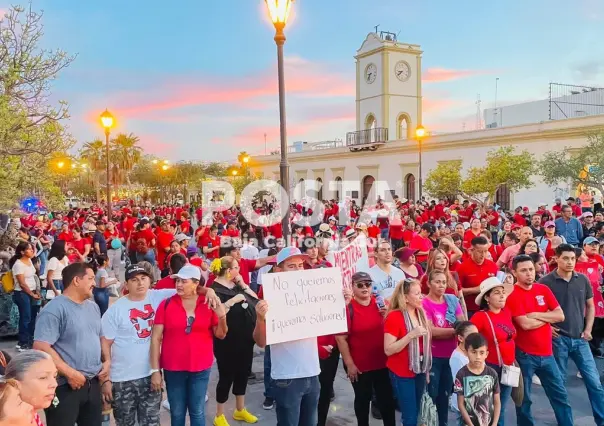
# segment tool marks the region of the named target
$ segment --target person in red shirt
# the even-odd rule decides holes
[[[459,277],[468,313],[470,319],[474,313],[479,311],[479,307],[475,302],[475,298],[480,292],[480,284],[487,278],[496,276],[498,271],[498,266],[493,261],[486,258],[488,251],[488,240],[482,236],[477,236],[471,242],[471,247],[468,252],[470,256],[462,262],[456,269]]]
[[[377,238],[380,234],[380,228],[373,223],[370,223],[368,227],[367,228],[368,237],[371,238]]]
[[[433,248],[433,244],[431,239],[429,238],[435,231],[434,225],[427,223],[422,225],[419,233],[412,239],[408,248],[417,250],[416,254],[415,252],[416,261],[421,264],[426,262],[428,257],[429,251]]]
[[[157,241],[156,245],[157,249],[157,260],[160,271],[162,271],[162,276],[164,276],[168,273],[168,269],[166,261],[166,257],[170,252],[170,245],[174,239],[174,235],[169,232],[169,223],[167,219],[165,219],[160,222],[160,226],[157,235]]]
[[[578,218],[582,215],[582,211],[581,207],[577,203],[575,198],[574,197],[570,197],[566,200],[568,204],[571,207],[573,216],[577,217]]]
[[[554,220],[560,217],[561,217],[562,202],[561,198],[557,198],[555,199],[555,203],[552,207],[553,216],[554,216],[552,220]]]
[[[564,381],[553,355],[552,330],[552,324],[564,321],[564,314],[554,294],[546,285],[535,283],[535,265],[529,256],[524,255],[515,256],[512,266],[513,274],[516,279],[513,292],[507,297],[506,306],[510,312],[517,329],[516,344],[516,358],[523,374],[524,380],[524,397],[522,405],[517,409],[517,418],[518,424],[535,424],[531,412],[531,388],[533,374],[537,375],[548,390],[547,395],[559,425],[570,426],[574,425],[572,411]]]
[[[66,223],[64,223],[61,230],[56,239],[64,241],[67,243],[69,243],[73,241],[73,235],[69,230],[69,225]]]
[[[220,237],[218,235],[218,229],[216,225],[212,225],[209,230],[209,232],[202,236],[201,241],[202,251],[206,258],[211,260],[219,258],[220,241]]]
[[[431,362],[431,340],[426,317],[422,307],[421,287],[418,280],[402,280],[396,287],[390,300],[390,304],[384,325],[384,351],[387,357],[386,365],[390,373],[393,390],[401,413],[401,421],[403,425],[416,425],[422,396],[426,385],[426,375],[429,371]],[[418,370],[411,370],[410,365],[416,365]],[[420,359],[413,359],[414,354]],[[409,349],[413,346],[413,351]]]
[[[239,238],[240,235],[239,231],[236,226],[236,222],[231,220],[227,224],[227,228],[223,231],[222,236],[226,237]]]
[[[391,241],[393,251],[395,251],[404,246],[403,240],[404,234],[403,222],[398,214],[390,221],[389,230],[389,237]]]
[[[477,218],[473,218],[470,223],[470,228],[464,232],[463,244],[463,248],[467,250],[471,247],[471,240],[480,235],[481,227],[481,220]]]
[[[196,412],[203,412],[204,399],[214,358],[214,338],[221,340],[225,338],[227,331],[226,313],[224,303],[217,304],[212,310],[208,305],[205,297],[198,294],[201,275],[198,267],[183,267],[174,277],[177,281],[176,286],[177,294],[161,303],[156,310],[151,341],[150,359],[151,369],[151,383],[152,391],[160,392],[165,378],[166,390],[170,404],[171,423],[176,424],[186,417],[188,404],[189,413]],[[191,385],[199,389],[200,398],[185,403],[178,401]]]
[[[192,235],[191,232],[191,225],[187,218],[189,216],[185,213],[183,213],[180,217],[180,226],[181,232],[187,235]]]
[[[406,226],[403,232],[403,236],[404,246],[408,246],[413,238],[416,234],[415,229],[415,223],[413,219],[409,219],[406,223]]]
[[[384,317],[387,310],[385,305],[378,305],[376,299],[372,294],[372,278],[367,272],[357,272],[352,277],[352,284],[353,298],[347,308],[348,333],[336,336],[337,344],[347,370],[347,374],[352,384],[355,395],[354,404],[358,425],[368,425],[371,396],[375,388],[377,402],[385,425],[395,425],[395,408],[393,402],[393,395],[384,350]]]

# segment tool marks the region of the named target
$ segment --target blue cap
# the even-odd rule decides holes
[[[308,257],[308,255],[302,254],[300,250],[296,247],[290,246],[291,247],[286,247],[280,250],[276,257],[276,264],[279,265],[285,261],[291,258],[296,257],[302,257],[305,261]]]
[[[583,245],[590,245],[596,243],[596,244],[600,244],[600,241],[596,238],[592,236],[589,236],[583,240]]]

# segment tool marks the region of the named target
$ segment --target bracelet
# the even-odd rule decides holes
[[[107,383],[112,383],[111,380],[107,380],[101,384],[101,387],[105,385]]]

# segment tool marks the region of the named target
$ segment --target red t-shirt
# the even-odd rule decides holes
[[[409,346],[407,346],[398,353],[387,357],[386,366],[395,374],[400,377],[413,378],[417,375],[409,368]],[[407,331],[403,315],[400,309],[389,313],[385,320],[384,327],[384,332],[393,336],[398,340],[406,335]],[[420,338],[420,351],[422,351],[422,341]]]
[[[136,243],[140,238],[145,239],[146,242],[148,247],[150,248],[154,247],[152,245],[153,239],[154,241],[156,237],[155,235],[150,228],[149,228],[133,233],[131,240],[131,247],[136,247]]]
[[[191,226],[189,222],[187,221],[182,221],[180,227],[181,225],[181,231],[185,234],[189,235],[191,228]]]
[[[347,310],[348,332],[348,344],[350,349],[350,353],[356,366],[361,373],[386,368],[386,356],[384,352],[384,320],[379,310],[375,300],[372,296],[371,303],[367,306],[363,306],[355,300],[352,300]],[[352,308],[352,320],[350,313]]]
[[[518,285],[514,285],[514,290],[508,297],[506,301],[506,307],[510,310],[512,317],[524,316],[528,313],[537,312],[547,312],[556,309],[559,305],[552,291],[546,286],[542,284],[534,283],[529,291]],[[541,356],[552,356],[553,352],[552,347],[552,329],[550,324],[546,323],[537,329],[529,330],[524,330],[519,326],[517,330],[516,344],[520,350],[530,355]]]
[[[502,360],[505,365],[512,365],[515,359],[515,347],[516,329],[513,324],[512,317],[509,309],[504,308],[497,315],[491,311],[481,311],[472,316],[471,322],[476,325],[478,331],[487,339],[489,352],[486,361],[495,365],[499,365],[499,362],[492,329],[487,317],[488,315],[492,322],[501,355]]]
[[[479,287],[483,280],[497,275],[498,269],[497,265],[492,260],[485,259],[482,265],[478,265],[470,258],[466,259],[456,268],[460,281],[461,288],[472,288]],[[468,312],[469,311],[478,311],[479,309],[475,302],[476,294],[464,296]]]
[[[73,241],[73,237],[72,233],[68,232],[62,232],[58,235],[57,239],[60,240],[67,242],[71,242]]]
[[[403,232],[403,238],[404,242],[409,243],[411,243],[410,242],[416,234],[415,231],[407,229],[406,228]]]
[[[170,248],[170,244],[174,239],[174,234],[160,230],[157,234],[157,239],[156,243],[157,251],[157,263],[160,270],[166,268],[165,262],[168,254],[165,250],[165,248]]]
[[[372,224],[367,229],[368,237],[371,238],[377,238],[380,234],[380,229],[376,226]]]
[[[157,282],[153,288],[157,290],[162,289],[175,289],[175,286],[176,280],[172,278],[169,275],[157,281]]]
[[[83,255],[85,251],[85,245],[92,245],[91,240],[85,237],[82,237],[81,239],[77,241],[73,240],[71,242],[71,246],[75,248],[81,255]]]
[[[181,299],[178,295],[163,301],[156,310],[155,324],[164,326],[160,360],[160,368],[170,371],[200,372],[211,368],[214,359],[213,348],[213,332],[212,328],[218,325],[218,317],[205,303],[205,298],[200,296],[197,301],[195,312],[195,319],[189,334],[184,333],[187,326],[187,315]],[[166,307],[168,300],[170,301]]]
[[[220,245],[220,237],[218,236],[214,237],[216,238],[211,238],[207,232],[201,239],[201,243],[202,247],[206,247],[212,248],[221,246]],[[217,259],[219,256],[219,251],[221,250],[216,250],[206,254],[206,258],[211,259]],[[209,245],[211,242],[211,247]]]
[[[416,249],[421,252],[428,252],[434,247],[431,239],[422,237],[418,234],[414,236],[409,245],[409,248]],[[425,262],[429,255],[416,255],[416,261],[419,263]]]
[[[514,214],[513,219],[512,217],[513,222],[521,226],[526,226],[527,224],[525,217],[521,214],[518,213]]]
[[[467,229],[469,230],[465,231],[463,240],[462,247],[467,250],[467,249],[471,248],[471,241],[476,237],[480,236],[480,230],[476,235],[471,229]]]
[[[283,236],[282,228],[281,223],[276,223],[270,226],[269,225],[270,234],[276,238],[282,238]]]
[[[555,219],[561,216],[561,205],[555,204],[556,205],[552,206],[552,210],[554,218]]]
[[[256,267],[256,260],[250,259],[243,259],[243,258],[239,260],[239,268],[240,268],[239,272],[241,275],[245,284],[249,285],[250,283],[250,273],[254,271]]]
[[[403,228],[403,224],[398,224],[392,223],[391,222],[389,231],[391,240],[392,239],[398,240],[402,240],[404,235]]]
[[[233,238],[238,238],[240,234],[239,235],[239,230],[235,229],[226,229],[227,230],[223,231],[223,234],[221,235]]]

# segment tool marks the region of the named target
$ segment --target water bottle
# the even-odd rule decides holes
[[[377,286],[374,285],[373,288],[373,295],[375,296],[377,305],[378,305],[378,308],[381,309],[385,308],[385,301],[383,297],[379,294]]]

